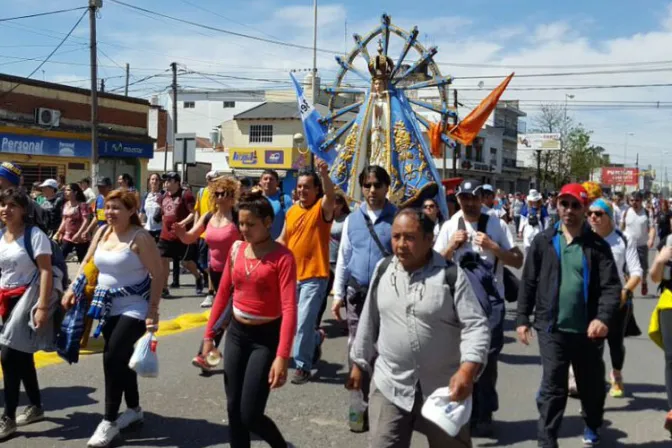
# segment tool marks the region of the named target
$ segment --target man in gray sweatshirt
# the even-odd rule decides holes
[[[447,273],[448,263],[442,256],[433,250],[433,224],[423,213],[410,209],[404,209],[397,214],[392,227],[392,245],[394,256],[386,258],[378,264],[364,306],[350,356],[354,363],[346,388],[357,391],[361,386],[362,371],[373,371],[369,409],[372,448],[409,448],[414,429],[427,435],[430,448],[462,448],[471,446],[469,427],[465,425],[455,438],[451,437],[437,426],[422,417],[421,409],[425,399],[438,388],[449,386],[452,400],[461,402],[471,394],[474,382],[487,360],[490,338],[490,331],[486,315],[477,300],[467,277],[461,269],[457,268],[453,286]]]

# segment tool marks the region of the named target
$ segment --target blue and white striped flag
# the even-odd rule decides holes
[[[318,121],[321,117],[319,113],[311,103],[304,96],[303,90],[294,75],[290,72],[291,77],[296,91],[298,103],[298,107],[304,130],[304,133],[308,148],[318,157],[322,159],[331,165],[337,154],[333,148],[327,152],[322,151],[320,147],[325,141],[327,134],[327,127]]]

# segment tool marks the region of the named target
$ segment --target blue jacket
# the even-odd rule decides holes
[[[346,266],[347,278],[355,281],[360,286],[368,286],[373,275],[377,263],[392,252],[391,243],[391,228],[397,208],[388,201],[385,205],[381,213],[373,224],[374,230],[380,241],[388,253],[383,254],[371,235],[366,222],[368,208],[365,203],[349,217],[347,231],[349,241],[352,248],[352,254]]]

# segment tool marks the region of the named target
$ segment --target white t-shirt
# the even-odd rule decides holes
[[[636,246],[628,240],[627,244],[615,229],[604,239],[610,246],[618,271],[620,279],[622,284],[625,285],[624,274],[624,268],[626,265],[630,276],[637,276],[642,277],[643,271],[640,263]],[[629,236],[622,234],[627,238]]]
[[[32,280],[38,269],[34,262],[28,255],[25,249],[24,237],[22,236],[9,244],[6,240],[5,232],[3,230],[0,239],[0,288],[13,288],[28,285]],[[50,242],[46,234],[36,227],[32,227],[31,238],[33,251],[35,257],[46,254],[51,255],[52,252]]]
[[[534,226],[530,225],[528,220],[528,216],[521,216],[518,232],[522,233],[523,241],[523,247],[527,250],[531,245],[532,240],[540,233],[544,230],[547,229],[550,224],[550,217],[548,216],[544,218],[538,217],[538,223]]]
[[[480,254],[482,258],[490,263],[494,266],[496,258],[492,252],[482,249],[472,242],[477,232],[477,222],[471,223],[465,220],[465,225],[468,236],[468,240],[459,248],[455,251],[454,256],[460,256],[467,251],[472,251]],[[505,228],[505,224],[498,218],[490,216],[487,223],[486,230],[488,237],[498,244],[503,250],[507,251],[511,250],[513,246]],[[437,252],[442,253],[448,248],[450,239],[455,232],[459,229],[459,219],[463,217],[461,211],[442,225],[441,229],[435,243],[434,248]],[[496,277],[498,284],[498,290],[501,296],[504,297],[503,268],[503,262],[498,262],[497,267]]]
[[[648,216],[644,208],[637,212],[631,207],[627,212],[624,212],[623,222],[625,223],[624,233],[628,236],[629,242],[633,243],[636,247],[647,246],[649,235],[649,229],[655,226],[652,216]]]
[[[92,204],[96,201],[96,196],[92,189],[90,187],[83,191],[83,192],[86,199],[86,203],[88,204]]]
[[[619,224],[619,227],[622,222],[624,212],[630,207],[627,204],[623,203],[620,205],[615,205],[614,203],[614,222]]]
[[[157,212],[161,207],[160,201],[162,196],[159,192],[150,192],[146,195],[144,206],[144,210],[146,217],[146,221],[143,227],[148,231],[160,231],[162,228],[162,222],[157,222],[154,218]]]

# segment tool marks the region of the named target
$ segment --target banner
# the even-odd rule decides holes
[[[517,150],[561,150],[561,133],[545,133],[543,134],[519,134],[518,137]]]
[[[606,185],[617,185],[638,186],[639,170],[636,168],[610,167],[603,167],[601,175],[601,184]]]
[[[304,130],[305,138],[308,148],[318,157],[322,159],[331,165],[336,157],[336,151],[332,149],[326,153],[319,148],[325,141],[327,133],[327,129],[325,125],[319,122],[321,117],[319,113],[311,103],[304,97],[304,93],[294,75],[290,71],[290,76],[293,82],[296,92],[298,103],[298,107]]]

